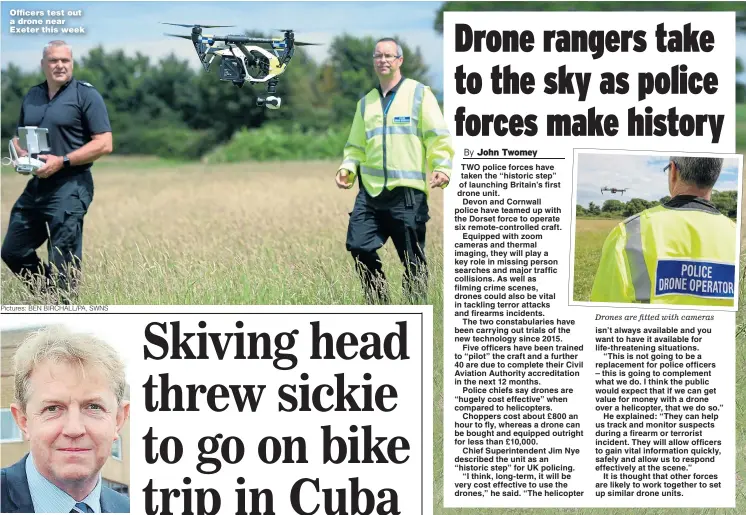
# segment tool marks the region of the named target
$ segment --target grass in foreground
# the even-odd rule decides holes
[[[573,301],[589,301],[594,280],[600,259],[604,242],[609,233],[620,220],[612,219],[576,219],[574,268]]]
[[[139,165],[126,159],[118,167],[114,161],[95,171],[95,196],[85,221],[84,240],[83,281],[78,302],[82,304],[140,305],[321,304],[364,304],[361,287],[345,244],[347,224],[358,187],[346,192],[336,189],[333,178],[337,162],[325,162],[224,165],[174,165],[148,161]],[[426,250],[431,270],[430,303],[442,303],[442,191],[433,192]],[[402,266],[390,241],[381,252],[394,303],[405,303],[401,293]],[[40,302],[30,297],[23,286],[3,268],[3,302],[7,304]],[[2,175],[2,206],[5,217],[26,183],[24,176]]]

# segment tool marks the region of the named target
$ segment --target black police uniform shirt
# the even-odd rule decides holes
[[[47,141],[51,150],[47,153],[62,157],[79,148],[92,140],[92,135],[109,132],[112,130],[104,101],[100,93],[89,83],[72,78],[50,99],[48,93],[48,85],[46,81],[31,88],[23,100],[18,125],[19,127],[32,126],[48,129]],[[61,169],[45,181],[52,179],[58,180],[91,170],[91,163]]]

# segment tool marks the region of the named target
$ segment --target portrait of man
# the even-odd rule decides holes
[[[126,384],[124,363],[115,349],[106,343],[90,335],[73,333],[63,328],[53,327],[33,332],[16,350],[13,361],[14,401],[9,408],[22,436],[29,443],[29,452],[13,465],[2,469],[1,508],[2,513],[129,513],[129,498],[106,486],[100,473],[112,453],[112,448],[129,416],[129,401],[125,400]]]

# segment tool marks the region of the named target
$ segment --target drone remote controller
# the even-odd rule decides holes
[[[27,155],[19,158],[12,140],[9,143],[10,164],[14,167],[16,172],[23,175],[35,174],[38,169],[44,166],[45,162]]]
[[[10,162],[18,173],[25,175],[31,174],[35,175],[37,170],[45,165],[45,162],[36,158],[40,154],[50,150],[47,140],[48,129],[32,126],[27,127],[19,127],[18,131],[21,141],[21,145],[24,146],[28,154],[20,158],[16,149],[13,140],[9,141],[9,146]]]

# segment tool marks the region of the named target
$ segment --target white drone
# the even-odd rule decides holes
[[[190,25],[160,22],[164,24],[192,28],[192,35],[167,34],[165,35],[191,40],[199,57],[205,71],[209,71],[210,66],[216,56],[220,57],[219,77],[221,81],[231,82],[238,87],[242,87],[245,83],[266,83],[269,97],[257,99],[257,105],[279,110],[281,103],[281,98],[275,95],[279,77],[285,70],[293,55],[295,46],[317,45],[314,43],[295,42],[293,30],[284,29],[284,38],[275,39],[259,38],[237,35],[218,36],[202,34],[202,28],[229,27],[233,26],[201,25]],[[269,44],[273,52],[258,46],[245,46],[252,43]],[[216,42],[224,42],[224,45],[215,45]],[[243,56],[236,55],[237,48]]]

